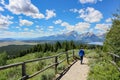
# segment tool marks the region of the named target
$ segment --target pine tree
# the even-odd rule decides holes
[[[110,30],[107,34],[106,39],[104,43],[104,51],[107,51],[112,52],[116,54],[120,55],[120,14],[116,13],[118,14],[114,14],[115,17],[112,23],[112,26]]]

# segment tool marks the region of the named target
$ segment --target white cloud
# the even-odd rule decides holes
[[[70,11],[75,13],[79,11],[78,9],[74,8],[75,9],[70,9]]]
[[[8,15],[6,16],[4,16],[0,14],[0,29],[8,29],[9,25],[13,23],[13,22],[9,20],[11,20],[14,18]]]
[[[65,22],[61,22],[60,25],[66,27],[64,28],[68,31],[67,32],[75,30],[74,31],[80,32],[84,32],[88,29],[90,28],[90,24],[86,22],[79,22],[74,25],[70,25],[69,23]]]
[[[50,31],[53,31],[54,26],[48,26],[48,30]]]
[[[14,27],[20,31],[23,29],[19,26]]]
[[[37,25],[36,27],[36,31],[41,32],[43,31],[43,28],[41,26]]]
[[[30,16],[34,18],[40,18],[38,19],[44,18],[44,15],[41,13],[39,11],[37,7],[31,3],[31,0],[9,0],[9,4],[4,6],[6,7],[6,8],[14,14],[20,15],[18,14],[23,14],[27,16]]]
[[[29,29],[28,28],[24,28],[24,31],[28,31]]]
[[[5,31],[2,31],[0,34],[0,38],[9,38],[7,37],[16,38],[33,38],[43,36],[47,35],[45,34],[47,33],[42,34],[44,33],[40,32],[42,33],[38,32],[33,31],[35,32],[28,31],[18,32]]]
[[[40,28],[39,24],[38,26],[37,24],[36,28]]]
[[[103,1],[101,0],[78,0],[81,1],[79,2],[83,4],[88,3],[96,3],[98,1]]]
[[[4,11],[3,7],[0,6],[0,11]]]
[[[54,10],[46,10],[46,20],[50,19],[51,18],[56,16],[56,12],[55,14]]]
[[[20,26],[30,26],[34,23],[32,21],[24,20],[21,19],[19,20]]]
[[[110,18],[106,19],[106,22],[111,22],[112,20],[113,19]]]
[[[110,29],[111,25],[112,24],[96,24],[95,29],[97,29],[101,31],[105,32]]]
[[[61,24],[62,22],[63,21],[59,19],[53,22],[55,24]]]
[[[54,26],[50,26],[47,28],[52,29],[54,28]]]
[[[69,10],[75,13],[79,13],[79,17],[77,18],[82,18],[83,20],[91,23],[95,22],[99,22],[103,17],[102,13],[98,10],[95,10],[95,9],[91,7],[87,7],[86,9],[79,9],[81,10],[75,9],[71,9]]]
[[[29,30],[32,32],[34,32],[34,30]]]
[[[5,1],[4,0],[0,0],[0,3],[3,5],[5,5]]]
[[[80,22],[76,24],[75,25],[75,29],[74,27],[75,31],[81,32],[85,32],[89,27],[90,29],[90,24],[85,22]]]
[[[72,26],[70,24],[66,22],[62,22],[61,25],[62,26],[67,26],[65,27],[70,26]]]

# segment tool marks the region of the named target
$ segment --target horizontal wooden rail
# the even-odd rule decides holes
[[[120,72],[120,67],[118,67],[118,65],[113,61],[109,61],[116,66],[116,67]]]
[[[118,58],[120,58],[120,56],[112,53],[109,53],[109,54],[114,56]]]
[[[120,71],[120,67],[116,64],[117,60],[117,57],[120,61],[120,56],[112,53],[107,53],[110,54],[112,57],[112,61],[109,61],[114,65],[115,65],[118,70],[119,71]]]
[[[9,64],[11,65],[0,66],[0,70],[1,70],[13,67],[18,66],[23,64],[23,62],[19,62],[21,63]]]
[[[56,63],[55,63],[51,65],[50,65],[47,67],[33,74],[28,77],[31,78],[44,71],[50,68],[51,67],[55,66]]]
[[[46,70],[54,66],[55,66],[55,73],[57,73],[57,66],[62,63],[62,62],[67,61],[68,65],[69,63],[69,58],[73,57],[74,60],[74,52],[73,50],[69,50],[71,51],[63,52],[62,52],[54,56],[44,57],[45,58],[40,58],[29,60],[26,61],[13,64],[6,65],[4,66],[0,66],[0,70],[2,70],[13,67],[18,66],[22,66],[21,71],[22,69],[22,76],[21,80],[26,80],[35,76],[39,74],[40,73],[41,73]],[[53,64],[49,65],[45,68],[39,71],[34,73],[35,74],[30,75],[27,75],[26,72],[26,64],[29,63],[43,60],[51,59],[54,58],[55,60],[55,62]],[[58,57],[59,57],[64,54],[65,54],[66,54],[64,59],[63,59],[60,61],[58,61]],[[73,54],[70,55],[67,53],[72,52]]]
[[[67,58],[64,59],[57,63],[59,64],[65,61],[66,59]]]

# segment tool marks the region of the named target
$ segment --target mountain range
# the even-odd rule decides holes
[[[71,40],[78,41],[79,40],[83,42],[103,42],[105,38],[105,33],[104,35],[100,35],[98,36],[91,32],[87,32],[85,33],[79,34],[75,31],[71,31],[71,32],[61,34],[49,36],[41,37],[35,38],[31,40]]]
[[[21,42],[22,40],[25,41],[41,41],[54,40],[54,41],[59,40],[72,40],[76,41],[89,42],[87,43],[92,42],[103,42],[105,38],[105,34],[101,35],[98,35],[100,36],[93,34],[95,33],[90,32],[86,32],[86,33],[79,34],[75,31],[71,31],[71,32],[60,34],[48,36],[34,38],[28,39],[20,39]],[[7,38],[2,38],[4,39],[0,39],[0,41],[14,41],[19,39]]]

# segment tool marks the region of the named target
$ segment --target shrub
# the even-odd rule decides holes
[[[49,69],[51,70],[46,71],[41,75],[41,79],[39,80],[51,80],[55,77],[55,73],[53,69]]]

